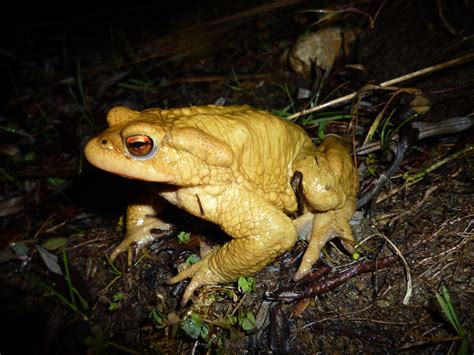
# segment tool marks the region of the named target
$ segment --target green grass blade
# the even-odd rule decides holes
[[[443,297],[447,304],[449,312],[449,316],[448,318],[455,329],[459,336],[464,338],[465,337],[465,333],[463,328],[460,322],[454,307],[449,293],[447,288],[443,285],[442,288]]]
[[[74,294],[74,288],[72,284],[67,258],[67,254],[63,248],[62,254],[64,269],[64,277],[68,287],[69,294],[70,300],[75,306],[77,309],[77,303]]]

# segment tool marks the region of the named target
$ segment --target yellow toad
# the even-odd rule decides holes
[[[346,249],[351,252],[354,239],[348,222],[355,209],[358,186],[358,176],[347,147],[338,137],[328,136],[317,148],[302,128],[270,114],[244,106],[203,106],[174,109],[150,109],[139,112],[123,107],[113,108],[108,115],[109,128],[86,145],[85,154],[89,162],[101,169],[129,178],[158,183],[153,185],[157,195],[194,215],[218,225],[233,239],[219,248],[214,249],[200,261],[169,280],[173,283],[192,278],[183,296],[183,304],[189,300],[195,290],[202,285],[231,282],[259,271],[293,246],[298,236],[298,228],[311,218],[312,225],[309,244],[294,279],[298,280],[310,271],[326,242],[334,237],[340,237]],[[163,227],[164,223],[157,214],[159,207],[148,205],[130,205],[127,212],[127,229],[125,238],[112,254],[112,258],[129,249],[133,242],[142,247],[153,239],[150,229]],[[296,212],[298,208],[297,195],[290,184],[297,171],[302,174],[301,187],[303,194],[304,215],[293,221],[288,215]]]

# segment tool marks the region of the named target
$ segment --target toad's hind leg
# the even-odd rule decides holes
[[[297,237],[296,229],[289,217],[269,203],[253,193],[242,187],[235,185],[219,197],[219,203],[220,211],[217,211],[215,220],[227,234],[234,238],[223,246],[214,250],[200,261],[169,280],[171,284],[181,281],[187,278],[193,278],[183,294],[182,304],[186,303],[197,288],[203,285],[236,281],[241,276],[253,275],[293,246]]]
[[[354,238],[349,223],[355,209],[356,197],[358,186],[358,176],[347,147],[340,139],[334,136],[328,136],[318,148],[312,148],[308,151],[304,151],[295,164],[295,169],[302,172],[303,176],[302,186],[305,197],[309,205],[315,214],[310,241],[300,266],[295,276],[295,280],[301,279],[306,274],[310,272],[312,266],[319,257],[322,247],[332,238],[339,237],[347,251],[353,252]]]

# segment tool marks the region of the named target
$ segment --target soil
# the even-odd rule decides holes
[[[107,257],[123,236],[122,216],[128,202],[138,195],[144,184],[96,170],[85,161],[82,150],[88,140],[106,127],[105,115],[112,106],[125,105],[135,109],[212,104],[246,104],[285,116],[314,105],[310,98],[297,98],[298,91],[315,89],[314,80],[297,76],[285,61],[285,53],[300,34],[319,29],[314,23],[322,13],[300,11],[311,9],[345,10],[318,26],[331,25],[359,28],[359,38],[350,55],[337,61],[320,96],[324,102],[387,80],[472,53],[474,49],[474,3],[467,1],[356,1],[339,6],[288,0],[264,3],[248,1],[225,5],[215,1],[126,6],[104,9],[84,2],[73,11],[68,8],[13,8],[10,14],[15,24],[4,23],[0,62],[2,74],[0,126],[0,318],[5,321],[0,342],[0,354],[167,353],[251,353],[445,353],[461,350],[472,352],[474,324],[473,295],[474,229],[472,129],[416,141],[378,197],[355,213],[353,231],[360,244],[358,258],[345,253],[338,242],[328,244],[310,280],[298,285],[292,279],[306,242],[300,241],[287,253],[255,276],[255,288],[246,292],[236,284],[201,287],[189,305],[178,305],[186,283],[168,287],[166,281],[188,257],[204,247],[222,244],[228,237],[218,229],[171,206],[166,213],[176,226],[174,235],[162,237],[137,254],[129,267],[124,254],[113,265]],[[373,89],[356,99],[297,120],[316,140],[331,131],[354,137],[355,147],[360,146],[374,120],[386,107],[384,117],[395,116],[386,127],[396,127],[397,116],[417,94],[430,100],[430,110],[416,120],[438,123],[447,118],[474,117],[474,69],[473,60],[398,84],[394,90]],[[388,148],[357,157],[358,163],[373,170],[361,176],[363,191],[389,166],[392,156]],[[436,298],[447,289],[466,337],[455,330]],[[379,266],[339,282],[337,288],[329,284],[362,263]],[[421,172],[442,162],[411,185],[406,173]],[[176,236],[181,232],[190,232],[190,242],[181,244]],[[318,272],[327,269],[328,274],[318,278]],[[379,129],[372,140],[381,140]],[[274,299],[283,293],[285,301]]]

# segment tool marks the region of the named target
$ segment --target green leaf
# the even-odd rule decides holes
[[[203,323],[200,328],[200,335],[202,339],[206,339],[208,337],[209,333],[209,327],[205,324]]]
[[[24,159],[25,162],[30,162],[36,159],[37,156],[35,152],[29,152],[25,154]]]
[[[25,256],[28,254],[29,248],[25,243],[21,242],[16,242],[11,244],[11,249],[18,255]]]
[[[42,247],[48,250],[55,250],[66,246],[67,242],[67,239],[62,237],[58,237],[56,238],[52,238],[48,240],[44,243],[43,242]]]
[[[200,336],[201,332],[202,322],[200,315],[194,314],[192,316],[188,318],[183,321],[181,327],[185,333],[189,336],[194,339],[196,339]]]
[[[245,331],[249,331],[253,329],[254,328],[254,324],[251,323],[248,319],[244,319],[242,323],[242,327]]]
[[[49,184],[57,188],[59,188],[66,183],[66,180],[61,178],[48,178],[47,181]]]
[[[237,317],[229,315],[227,316],[227,320],[230,325],[234,325],[237,324]]]
[[[126,297],[125,293],[121,292],[116,293],[113,297],[113,300],[116,301],[120,301],[125,299]]]
[[[443,312],[450,323],[456,332],[460,337],[465,338],[466,334],[464,329],[460,322],[454,307],[452,303],[450,295],[447,288],[444,286],[443,285],[441,289],[442,293],[441,295],[437,292],[435,292],[436,297],[439,304]]]
[[[464,337],[465,333],[463,328],[460,322],[456,312],[449,293],[447,288],[444,286],[442,286],[442,293],[448,307],[449,313],[450,314],[446,314],[450,322],[460,337]]]
[[[166,318],[159,310],[155,308],[151,311],[149,316],[156,324],[159,328],[166,326],[167,323]]]
[[[469,351],[470,346],[470,342],[468,338],[466,336],[462,341],[457,353],[459,355],[466,355],[471,354]]]
[[[242,329],[244,329],[246,331],[250,331],[255,328],[256,322],[255,316],[254,316],[252,312],[248,312],[246,316],[247,317],[242,320],[242,325],[241,323]]]
[[[256,322],[256,319],[253,313],[252,312],[248,312],[247,315],[247,319],[253,323],[255,326]]]
[[[114,311],[120,308],[120,307],[119,303],[113,302],[111,303],[110,304],[108,310],[110,311]]]
[[[197,263],[200,259],[196,254],[191,254],[186,260],[186,264],[192,265]]]
[[[177,237],[180,243],[185,244],[189,243],[191,234],[188,232],[181,231],[178,235]]]
[[[251,277],[245,278],[247,277],[240,277],[238,280],[238,290],[243,293],[251,293],[249,292],[255,291],[256,284],[255,282],[255,278]]]
[[[124,219],[124,215],[121,215],[119,219],[116,226],[115,230],[118,232],[122,232],[124,229],[124,224],[125,226]]]
[[[82,310],[84,311],[88,309],[88,305],[87,301],[86,301],[75,287],[72,288],[73,292],[77,297],[80,303],[81,307]]]
[[[352,255],[352,258],[355,260],[359,260],[359,259],[361,255],[361,253],[357,250],[355,250]]]

